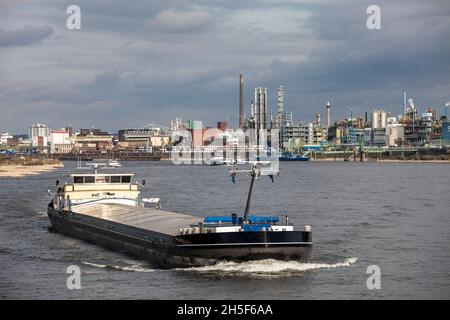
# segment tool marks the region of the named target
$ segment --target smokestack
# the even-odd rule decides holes
[[[405,90],[403,93],[404,98],[403,96],[404,111],[404,114],[406,114],[407,104],[407,93]]]
[[[330,102],[327,102],[326,107],[326,127],[327,129],[330,128],[330,120],[331,122],[330,115]]]
[[[239,128],[244,128],[244,83],[243,76],[241,73],[239,77],[240,79],[239,100]]]

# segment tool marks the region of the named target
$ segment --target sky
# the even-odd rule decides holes
[[[375,108],[382,108],[396,116],[403,111],[403,90],[407,91],[420,111],[431,106],[442,115],[446,101],[450,101],[450,0],[375,1],[351,0],[336,1],[320,0],[203,0],[199,1],[165,0],[140,1],[60,0],[0,0],[0,132],[27,133],[32,123],[45,123],[55,130],[70,124],[75,128],[100,128],[114,132],[123,128],[139,128],[153,122],[168,126],[171,118],[180,117],[184,120],[201,120],[205,125],[214,126],[217,121],[226,120],[232,127],[238,124],[239,88],[239,73],[245,74],[245,112],[249,113],[254,87],[268,87],[269,109],[276,110],[276,89],[282,84],[285,89],[285,110],[293,112],[294,120],[313,122],[318,111],[324,116],[326,102],[331,101],[332,121],[352,114],[361,116]],[[81,30],[70,30],[66,27],[67,7],[74,4],[81,8]],[[366,25],[368,5],[377,4],[381,11],[381,29],[369,30]]]

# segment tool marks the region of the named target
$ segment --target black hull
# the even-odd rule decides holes
[[[195,234],[190,235],[172,236],[89,216],[58,211],[51,206],[48,206],[48,215],[51,222],[51,230],[63,234],[99,245],[156,263],[164,268],[200,266],[211,265],[223,260],[232,261],[243,261],[267,259],[307,261],[312,247],[311,232],[296,231],[286,232],[281,231],[221,233]]]

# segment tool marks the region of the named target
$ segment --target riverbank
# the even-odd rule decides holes
[[[0,178],[5,177],[22,177],[24,176],[41,174],[41,173],[53,171],[64,166],[60,161],[54,160],[42,160],[38,161],[26,161],[19,163],[16,161],[6,161],[0,162]]]
[[[389,163],[449,163],[450,165],[450,160],[427,160],[411,159],[407,160],[393,159],[365,159],[364,162],[368,162]],[[347,161],[342,158],[332,159],[334,158],[323,158],[321,159],[312,159],[309,161],[314,162],[345,162],[343,161],[350,162],[360,162],[358,159],[355,161],[352,159]]]
[[[377,162],[386,163],[450,163],[450,160],[394,160],[386,159],[384,160],[377,160]]]

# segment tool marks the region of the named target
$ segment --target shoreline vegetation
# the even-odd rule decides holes
[[[18,158],[16,159],[0,160],[0,178],[5,177],[21,177],[31,175],[35,175],[55,170],[64,166],[63,163],[58,160],[54,159],[22,159]]]

